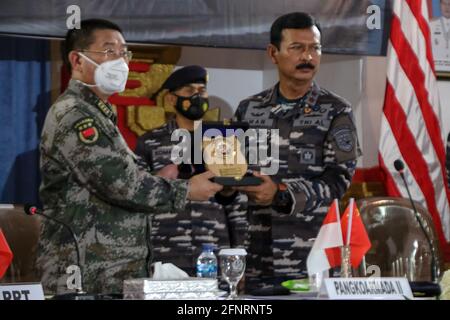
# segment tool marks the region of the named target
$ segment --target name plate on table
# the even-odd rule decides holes
[[[124,299],[155,300],[178,299],[208,299],[212,300],[216,299],[224,293],[218,289],[218,283],[217,279],[197,278],[184,278],[176,280],[158,280],[143,278],[140,279],[133,279],[125,280],[123,284],[123,289]]]
[[[372,277],[368,278],[330,278],[324,279],[324,283],[321,290],[320,296],[326,295],[329,299],[346,300],[363,300],[367,299],[386,300],[398,300],[413,299],[413,295],[408,280],[405,278],[385,278]]]
[[[40,283],[20,283],[16,284],[8,284],[0,285],[0,300],[44,300],[44,294],[42,286]]]

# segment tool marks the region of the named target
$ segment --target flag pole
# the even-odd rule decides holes
[[[340,221],[340,216],[339,205],[338,200],[336,197],[334,201],[335,203],[337,218],[337,222],[339,226],[341,222]]]
[[[336,209],[336,213],[337,217],[336,217],[338,226],[341,226],[340,211],[339,206],[339,201],[336,197],[334,200]],[[340,247],[341,249],[344,244],[342,232],[340,232],[341,239],[342,245]]]
[[[351,268],[351,248],[350,246],[351,238],[352,222],[354,202],[354,198],[350,198],[349,207],[349,216],[348,221],[346,241],[343,246],[342,248],[341,257],[341,277],[343,278],[347,278],[351,277],[352,273]]]
[[[349,219],[347,231],[347,237],[345,245],[349,246],[350,245],[351,237],[352,221],[353,217],[354,199],[355,198],[350,198],[350,202],[349,204],[350,208],[349,213]]]

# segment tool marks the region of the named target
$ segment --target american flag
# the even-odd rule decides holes
[[[393,13],[388,50],[387,84],[382,119],[379,152],[379,161],[382,169],[386,174],[386,185],[389,195],[408,198],[407,192],[399,175],[396,171],[393,164],[396,159],[401,159],[405,164],[405,174],[413,199],[421,203],[430,213],[433,219],[441,246],[446,260],[450,259],[450,210],[449,201],[450,197],[448,188],[445,165],[445,133],[441,130],[444,119],[442,118],[432,52],[428,2],[424,0],[393,0]]]

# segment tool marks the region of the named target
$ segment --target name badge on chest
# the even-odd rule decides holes
[[[157,160],[164,159],[170,160],[171,158],[172,146],[161,146],[152,150],[152,156],[153,160]]]
[[[331,124],[330,114],[331,110],[331,103],[326,105],[319,105],[313,108],[305,107],[299,115],[294,119],[293,124],[293,128],[306,128],[315,127],[328,128]]]
[[[261,107],[251,104],[249,104],[244,117],[244,121],[248,122],[251,127],[264,127],[268,128],[273,126],[273,120],[271,117],[271,111],[272,107],[271,106],[267,106]]]

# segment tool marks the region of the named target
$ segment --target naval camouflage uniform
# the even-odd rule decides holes
[[[328,207],[334,198],[340,199],[349,187],[356,167],[356,160],[360,153],[351,107],[348,102],[314,83],[308,93],[302,99],[292,100],[284,99],[279,93],[279,85],[244,100],[240,103],[236,112],[236,120],[248,122],[251,128],[272,129],[279,129],[279,172],[271,177],[275,183],[284,183],[290,195],[292,205],[282,212],[274,210],[274,206],[268,207],[259,207],[249,204],[249,251],[246,276],[247,291],[257,287],[280,283],[283,279],[302,278],[307,276],[306,259],[325,216]],[[260,170],[261,166],[250,166],[254,170]]]
[[[246,217],[247,211],[247,196],[242,194],[236,194],[235,197],[223,198],[218,195],[213,199],[204,202],[188,201],[185,209],[176,213],[169,211],[167,213],[153,216],[152,229],[153,261],[171,262],[192,276],[196,275],[196,260],[202,249],[202,243],[215,244],[217,254],[218,249],[234,247],[245,247],[247,243],[248,222]],[[135,152],[146,161],[154,173],[172,163],[171,154],[173,148],[179,142],[171,142],[171,133],[178,128],[175,120],[171,119],[163,126],[148,132],[139,138]],[[194,175],[204,171],[203,165],[180,164],[178,168],[179,172],[178,178],[187,179]],[[191,154],[193,159],[194,152],[193,148]]]
[[[62,221],[71,226],[79,241],[84,278],[84,290],[90,293],[122,293],[122,283],[124,279],[148,276],[149,251],[150,213],[181,210],[185,206],[187,195],[187,182],[181,180],[169,181],[159,177],[152,176],[148,167],[139,165],[136,156],[127,146],[116,125],[116,117],[110,105],[101,101],[91,90],[75,80],[71,80],[67,89],[58,99],[47,114],[40,145],[40,166],[42,177],[40,192],[46,214]],[[60,225],[48,220],[43,222],[38,261],[38,267],[42,274],[42,282],[49,293],[62,292],[66,290],[66,268],[70,265],[76,264],[76,251],[69,232]]]

